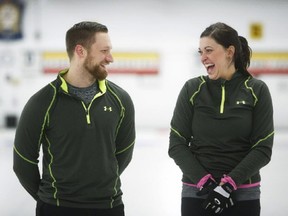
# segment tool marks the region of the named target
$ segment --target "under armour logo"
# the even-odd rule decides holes
[[[236,104],[245,104],[247,103],[243,100],[241,101],[236,101]]]
[[[104,106],[104,111],[107,111],[112,112],[112,107],[110,107]]]

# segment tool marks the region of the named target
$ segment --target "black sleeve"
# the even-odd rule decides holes
[[[259,172],[259,170],[269,162],[271,158],[274,135],[273,110],[272,101],[270,93],[268,88],[266,84],[260,81],[260,87],[258,82],[255,86],[251,85],[251,89],[256,101],[253,113],[253,128],[251,133],[251,137],[250,141],[252,146],[250,151],[246,157],[233,169],[229,175],[235,181],[237,185],[241,184],[250,178],[250,177]]]
[[[117,134],[116,143],[116,156],[118,163],[119,169],[118,171],[120,175],[123,172],[130,162],[131,161],[134,148],[135,140],[136,136],[135,127],[135,112],[133,103],[129,95],[127,94],[123,100],[122,103],[122,111],[121,122],[120,122]]]
[[[14,142],[13,163],[13,169],[21,184],[33,198],[37,200],[38,197],[37,194],[40,182],[40,174],[38,164],[39,153],[40,149],[45,122],[47,118],[47,110],[49,106],[50,101],[49,100],[51,97],[49,89],[49,86],[34,94],[29,100],[26,104],[21,114],[16,130]]]
[[[193,135],[192,130],[192,120],[194,111],[193,106],[193,95],[197,94],[200,86],[204,81],[200,83],[198,78],[186,83],[181,90],[177,100],[173,115],[171,122],[171,128],[169,142],[169,156],[174,159],[175,163],[179,166],[184,176],[186,176],[191,182],[196,183],[204,176],[208,174],[207,172],[192,153],[189,146],[191,139]]]
[[[27,161],[23,158],[22,158],[15,148],[14,150],[14,158],[13,165],[14,163],[13,169],[21,184],[28,193],[36,200],[38,200],[38,196],[37,194],[40,182],[40,175],[38,167],[38,165],[29,161]]]

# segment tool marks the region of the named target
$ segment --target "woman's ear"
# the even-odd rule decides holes
[[[229,58],[233,59],[233,57],[235,53],[235,47],[231,45],[227,48],[227,53]]]

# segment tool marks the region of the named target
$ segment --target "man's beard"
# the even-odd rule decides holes
[[[108,75],[107,70],[106,70],[98,64],[94,65],[91,64],[92,60],[89,56],[88,56],[85,61],[84,64],[84,68],[97,80],[104,80],[107,76]]]

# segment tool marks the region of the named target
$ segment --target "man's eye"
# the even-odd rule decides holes
[[[203,53],[201,50],[198,50],[198,54],[201,56]]]

